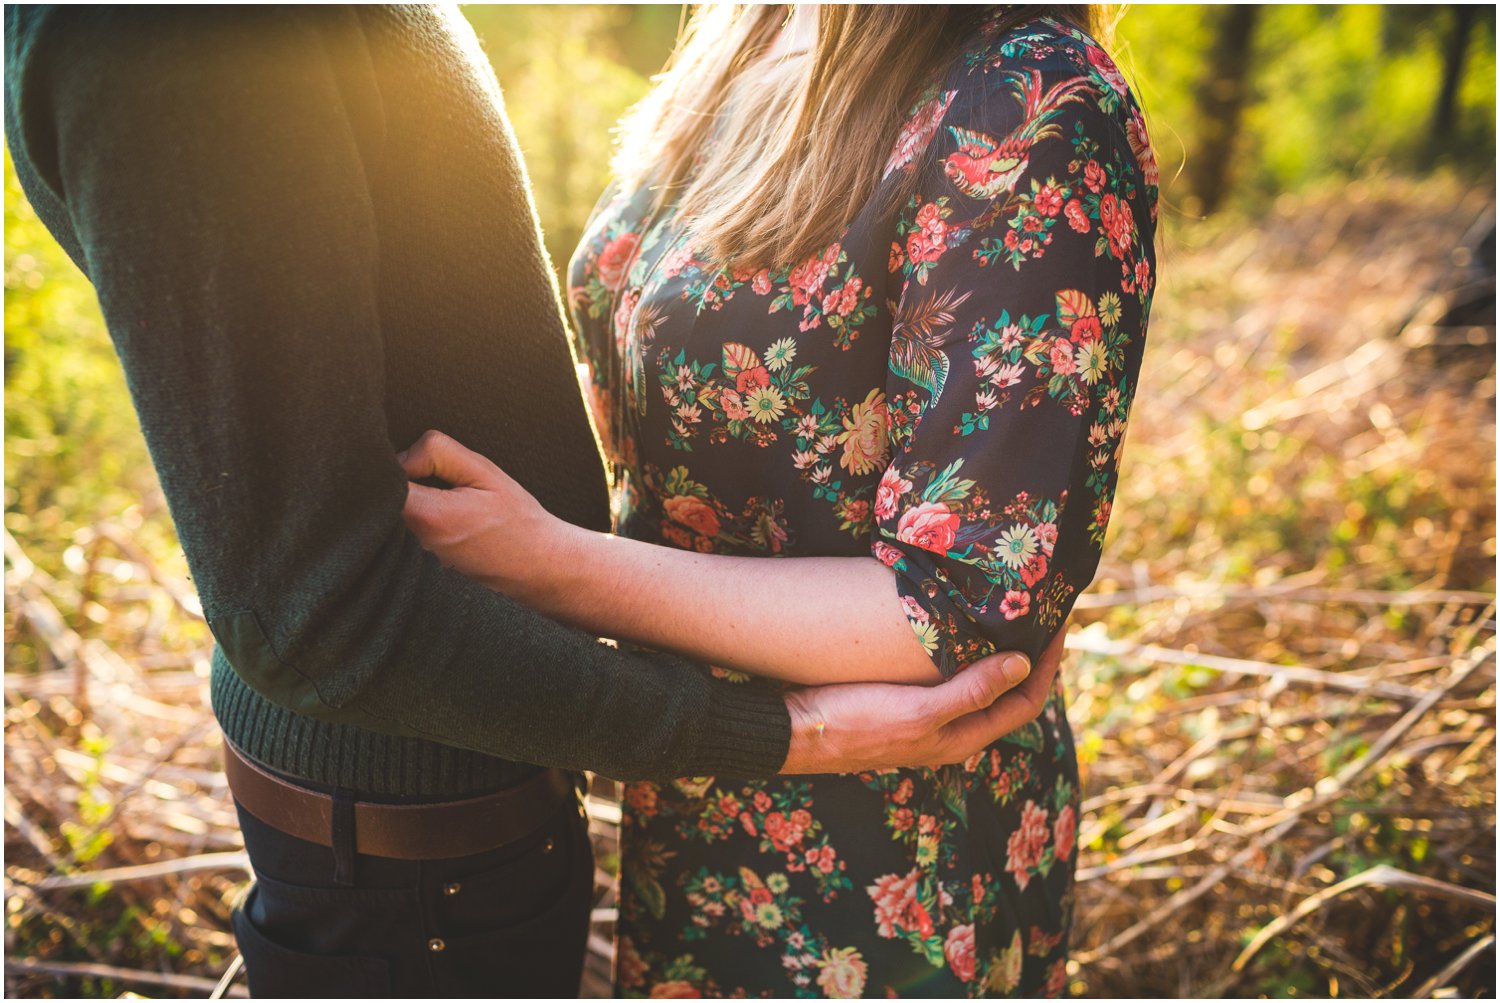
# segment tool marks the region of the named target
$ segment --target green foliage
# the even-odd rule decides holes
[[[1249,99],[1241,124],[1233,182],[1236,200],[1248,207],[1325,178],[1364,174],[1383,168],[1418,169],[1449,161],[1483,178],[1493,170],[1495,141],[1495,25],[1493,12],[1478,18],[1470,34],[1456,105],[1456,129],[1446,149],[1431,149],[1428,136],[1443,70],[1443,47],[1454,18],[1450,6],[1322,5],[1264,5],[1253,38]],[[1203,88],[1216,86],[1217,76],[1207,61],[1219,10],[1211,5],[1128,5],[1117,29],[1117,46],[1146,109],[1169,203],[1182,201],[1171,182],[1197,147],[1196,97]]]
[[[464,12],[480,36],[502,86],[508,111],[526,162],[549,254],[561,272],[579,241],[590,210],[608,183],[614,126],[626,109],[646,94],[649,76],[660,68],[672,48],[682,8],[672,5],[470,5]]]
[[[5,413],[6,527],[22,541],[41,544],[29,552],[54,571],[64,545],[78,529],[155,496],[155,480],[133,410],[91,286],[51,237],[21,193],[8,152],[5,159]]]

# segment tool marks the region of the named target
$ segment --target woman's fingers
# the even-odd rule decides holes
[[[441,432],[429,429],[410,447],[396,456],[409,479],[436,478],[455,486],[473,486],[481,483],[497,469],[490,461]]]

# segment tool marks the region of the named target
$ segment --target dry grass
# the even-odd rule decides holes
[[[1452,291],[1475,280],[1460,248],[1494,198],[1439,179],[1418,184],[1388,181],[1281,202],[1263,220],[1175,226],[1162,264],[1169,283],[1158,302],[1106,565],[1074,620],[1067,667],[1086,785],[1071,988],[1082,995],[1493,995],[1495,815],[1494,304],[1459,323],[1436,324]],[[180,568],[162,568],[132,542],[138,528],[123,521],[89,529],[50,576],[8,534],[5,542],[7,995],[207,995],[232,962],[227,910],[247,876],[206,701],[207,633]],[[590,988],[606,986],[610,899],[603,871]],[[603,862],[613,858],[612,805],[600,799],[594,824]]]

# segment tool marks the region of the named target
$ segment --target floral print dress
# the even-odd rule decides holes
[[[1112,60],[1086,35],[1044,16],[996,37],[993,19],[914,108],[887,163],[884,185],[916,177],[915,195],[891,212],[879,197],[821,252],[787,269],[723,269],[705,258],[669,211],[649,213],[647,192],[606,192],[571,265],[569,297],[594,416],[611,455],[617,533],[703,553],[770,556],[873,556],[888,566],[914,633],[945,675],[996,649],[1041,653],[1098,565],[1154,287],[1157,173],[1140,110]],[[786,997],[1056,995],[1064,990],[1079,805],[1076,760],[1059,685],[1039,719],[957,766],[759,781],[722,776],[626,785],[616,988],[622,995]],[[741,685],[775,685],[716,669]]]

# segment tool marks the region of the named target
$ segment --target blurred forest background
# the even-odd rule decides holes
[[[1148,112],[1163,178],[1162,278],[1104,566],[1074,620],[1065,670],[1086,782],[1071,991],[1086,996],[1493,996],[1495,992],[1495,355],[1494,310],[1495,8],[1454,5],[1140,6],[1118,13],[1115,44]],[[33,215],[5,161],[5,824],[7,996],[206,995],[234,959],[227,909],[247,878],[205,694],[209,641],[92,292]],[[611,127],[667,56],[684,10],[679,6],[467,6],[498,72],[528,163],[553,262],[565,263],[606,177]],[[592,807],[602,870],[589,990],[607,987],[614,809],[602,784]]]

